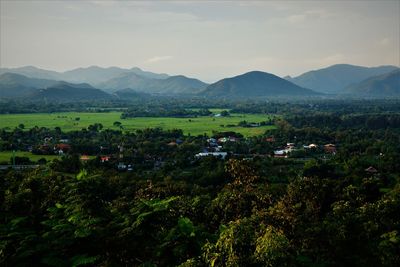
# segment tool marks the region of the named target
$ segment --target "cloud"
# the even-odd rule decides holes
[[[157,63],[157,62],[169,60],[173,58],[172,56],[155,56],[146,60],[146,63]]]
[[[307,20],[313,20],[324,19],[332,17],[333,15],[334,14],[330,13],[323,9],[310,9],[312,10],[307,10],[299,14],[297,14],[291,15],[286,18],[288,22],[292,23],[293,24],[297,23],[301,23]]]

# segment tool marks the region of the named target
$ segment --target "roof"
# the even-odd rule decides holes
[[[366,172],[373,173],[377,173],[378,172],[376,168],[375,170],[375,168],[371,166],[366,169],[365,170]]]
[[[333,144],[325,144],[324,147],[335,147],[335,145]]]
[[[69,149],[72,147],[68,144],[60,143],[62,144],[58,144],[57,143],[56,148],[61,149]]]
[[[194,156],[198,157],[213,156],[218,157],[222,157],[224,159],[227,155],[229,153],[225,152],[201,152],[203,153],[199,153]]]

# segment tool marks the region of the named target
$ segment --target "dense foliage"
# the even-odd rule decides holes
[[[51,129],[41,128],[0,130],[0,150],[23,150],[31,146],[33,153],[53,153],[60,140],[68,140],[69,147],[62,158],[48,163],[42,162],[38,168],[24,170],[8,168],[0,171],[0,265],[6,266],[322,266],[400,266],[400,131],[397,107],[389,101],[378,110],[378,106],[363,107],[363,112],[339,112],[357,107],[359,103],[347,104],[333,112],[329,103],[302,116],[307,109],[303,104],[294,104],[290,107],[282,103],[249,105],[255,110],[277,108],[276,113],[285,114],[274,122],[278,127],[260,136],[248,138],[229,132],[213,134],[214,141],[207,136],[184,136],[181,130],[165,131],[158,129],[149,129],[126,133],[102,128],[100,123],[80,131],[64,132],[59,128]],[[196,153],[211,148],[210,142],[218,142],[222,137],[228,140],[219,144],[229,155],[224,159],[217,157],[197,157]],[[286,158],[274,158],[274,151],[287,145],[294,142],[295,150]],[[335,152],[324,150],[323,144],[336,144]],[[91,155],[93,159],[81,160],[80,155]],[[302,147],[312,143],[319,145],[312,149]],[[119,168],[121,161],[132,168]],[[288,114],[291,109],[299,111]],[[111,157],[104,161],[104,155]]]

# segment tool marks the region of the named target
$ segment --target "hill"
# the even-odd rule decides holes
[[[235,77],[223,79],[215,83],[208,86],[205,91],[200,94],[209,97],[253,98],[255,97],[288,96],[309,96],[318,95],[316,92],[296,85],[284,79],[269,73],[258,71],[253,71]]]
[[[44,89],[41,89],[35,92],[31,97],[32,100],[48,100],[60,102],[84,101],[101,100],[110,99],[113,97],[106,93],[101,90],[94,88],[88,84],[73,84],[65,82],[59,82],[59,83]]]
[[[140,92],[162,94],[191,94],[199,92],[206,88],[207,84],[199,80],[191,78],[186,77],[181,75],[177,76],[171,76],[165,79],[159,79],[147,78],[142,76],[135,73],[128,73],[119,76],[110,80],[99,85],[99,87],[107,91],[111,91],[111,92],[127,88]]]
[[[307,72],[295,78],[284,77],[289,81],[306,88],[309,88],[315,91],[323,93],[337,93],[343,90],[347,87],[353,84],[358,83],[370,77],[390,72],[399,68],[392,66],[366,67],[345,64],[338,64],[325,68]]]
[[[365,96],[378,97],[400,97],[400,70],[396,70],[389,73],[369,78],[355,85],[350,86],[346,89],[346,93]]]
[[[34,93],[40,88],[45,88],[53,85],[57,83],[57,81],[45,79],[40,79],[30,78],[23,75],[12,73],[4,73],[0,75],[0,98],[13,98],[26,97]]]

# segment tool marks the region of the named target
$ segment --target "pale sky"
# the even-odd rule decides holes
[[[42,68],[60,71],[94,65],[106,67],[115,66],[126,68],[139,67],[146,70],[171,74],[181,74],[211,82],[253,70],[265,71],[281,76],[289,75],[295,76],[307,71],[339,63],[346,63],[365,66],[400,65],[400,0],[388,1],[245,1],[109,1],[20,1],[0,0],[0,67],[16,67],[32,65]]]

